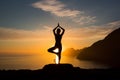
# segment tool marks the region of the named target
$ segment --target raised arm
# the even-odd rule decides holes
[[[58,27],[58,26],[53,29],[53,33],[56,34],[55,32]]]
[[[65,31],[65,29],[60,26],[58,27],[63,30],[62,31],[61,35],[63,35]]]

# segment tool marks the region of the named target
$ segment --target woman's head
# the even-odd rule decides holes
[[[57,32],[57,34],[60,34],[61,31],[58,27]]]

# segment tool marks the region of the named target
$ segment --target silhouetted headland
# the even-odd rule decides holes
[[[69,79],[72,80],[70,79],[75,80],[95,80],[108,79],[106,80],[111,79],[109,80],[113,79],[112,80],[120,79],[119,75],[120,76],[119,72],[120,74],[120,70],[118,69],[82,69],[78,67],[74,67],[73,65],[69,64],[48,64],[44,66],[43,69],[33,70],[21,70],[23,69],[19,70],[0,70],[0,78],[3,80],[9,79],[11,80],[15,79],[16,80],[43,80],[41,79],[46,80],[67,80]]]
[[[80,53],[77,58],[81,60],[86,60],[95,62],[105,64],[111,67],[118,68],[120,68],[120,61],[119,63],[120,59],[120,28],[117,29],[113,31],[109,34],[102,40],[100,40],[94,43],[89,47],[88,48],[84,48]]]

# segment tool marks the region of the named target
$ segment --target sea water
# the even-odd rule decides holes
[[[0,56],[0,70],[2,69],[3,71],[3,69],[7,70],[9,69],[13,70],[12,69],[16,70],[19,69],[29,69],[33,70],[37,69],[41,69],[47,64],[55,64],[54,59],[55,57],[54,56],[50,57],[47,57],[43,55],[32,55],[26,56],[22,55],[24,56]],[[77,59],[74,57],[62,56],[61,63],[62,64],[67,64],[65,63],[70,64],[71,64],[75,67],[78,67],[86,69],[97,68],[106,68],[108,67],[102,64],[99,64],[88,61],[82,61],[81,59],[81,61]]]

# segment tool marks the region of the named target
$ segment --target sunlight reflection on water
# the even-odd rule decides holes
[[[43,66],[47,64],[52,64],[50,63],[54,64],[53,58],[54,60],[55,56],[52,56],[52,58],[50,58],[40,55],[42,56],[30,56],[16,57],[0,57],[0,69],[30,69],[34,70],[35,69],[39,69],[43,68]],[[68,63],[73,65],[73,66],[87,69],[92,68],[106,68],[106,66],[101,65],[87,61],[80,61],[72,57],[69,57],[63,56],[61,61],[61,65],[63,63]]]

